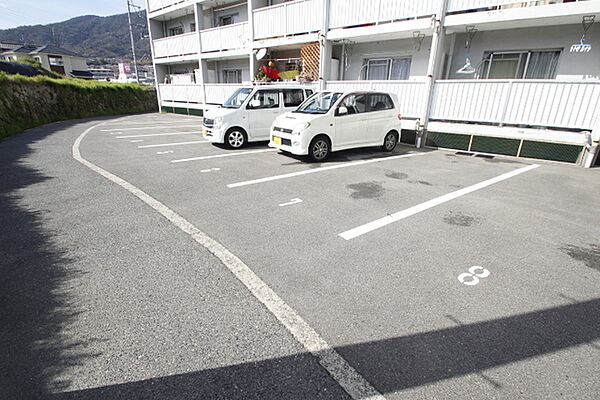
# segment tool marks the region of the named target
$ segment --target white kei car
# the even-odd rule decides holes
[[[247,142],[258,141],[268,141],[271,124],[276,117],[299,106],[302,102],[312,94],[313,90],[298,86],[288,86],[264,85],[266,86],[243,87],[239,89],[222,105],[214,109],[207,110],[204,115],[202,131],[205,138],[214,143],[224,143],[231,148],[242,148]]]
[[[379,146],[385,151],[392,151],[399,141],[401,130],[401,116],[396,95],[387,93],[366,91],[358,92],[341,92],[326,91],[316,93],[297,108],[276,118],[271,127],[271,136],[269,146],[298,155],[307,155],[314,161],[324,161],[331,152],[358,147]]]

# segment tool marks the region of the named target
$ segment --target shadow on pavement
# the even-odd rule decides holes
[[[600,308],[600,299],[573,304],[484,322],[465,325],[403,337],[340,347],[335,349],[377,389],[384,394],[424,385],[485,370],[594,341],[600,338],[600,322],[598,312]],[[93,399],[252,399],[305,399],[328,398],[322,394],[303,392],[307,385],[307,372],[302,370],[303,358],[312,356],[306,354],[268,360],[146,380],[53,395],[52,400]]]
[[[83,358],[90,356],[81,350],[84,343],[75,342],[65,337],[63,331],[77,315],[77,310],[71,305],[67,291],[69,280],[79,274],[72,266],[72,260],[54,242],[54,234],[45,227],[44,219],[49,210],[37,209],[28,204],[24,194],[32,186],[53,179],[32,168],[28,158],[35,142],[82,121],[75,121],[35,128],[0,143],[0,351],[0,399],[13,399],[47,398],[50,392],[55,392],[67,387],[69,382],[61,381],[57,378],[64,370],[79,363]]]

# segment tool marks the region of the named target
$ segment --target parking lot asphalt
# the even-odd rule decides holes
[[[391,154],[372,148],[334,153],[329,161],[317,164],[269,149],[264,142],[233,151],[206,142],[199,133],[200,118],[153,114],[105,120],[82,137],[77,149],[85,160],[131,184],[178,214],[238,257],[379,393],[388,398],[490,399],[537,398],[598,399],[600,336],[600,215],[596,207],[600,191],[600,172],[563,164],[500,157],[488,158],[462,155],[456,152],[400,146]],[[70,158],[71,144],[93,121],[71,126],[57,125],[47,138],[42,127],[0,145],[5,154],[32,135],[40,136],[26,161],[54,179],[23,190],[21,209],[51,209],[46,229],[51,229],[80,274],[64,280],[75,288],[72,301],[81,314],[71,317],[62,334],[74,340],[90,342],[90,355],[57,373],[51,380],[66,382],[51,389],[57,398],[151,398],[273,398],[346,398],[337,381],[221,263],[131,194]]]

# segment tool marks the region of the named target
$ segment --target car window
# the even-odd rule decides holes
[[[345,98],[340,104],[340,106],[346,107],[348,111],[348,115],[363,113],[367,111],[367,94],[357,94],[355,95],[350,95]]]
[[[302,89],[284,89],[282,91],[284,99],[284,107],[296,107],[300,105],[303,101],[304,97]]]
[[[389,95],[381,93],[376,93],[378,94],[373,94],[369,95],[369,111],[376,111],[389,110],[394,108],[393,103]]]
[[[249,109],[256,109],[275,108],[279,108],[279,91],[271,90],[259,90],[252,97],[247,107]]]

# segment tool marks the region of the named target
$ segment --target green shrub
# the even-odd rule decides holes
[[[54,79],[46,76],[26,77],[19,75],[8,75],[0,72],[0,140],[10,135],[18,133],[30,128],[55,121],[101,116],[150,112],[157,111],[156,93],[154,87],[134,84],[123,84],[75,79]]]

